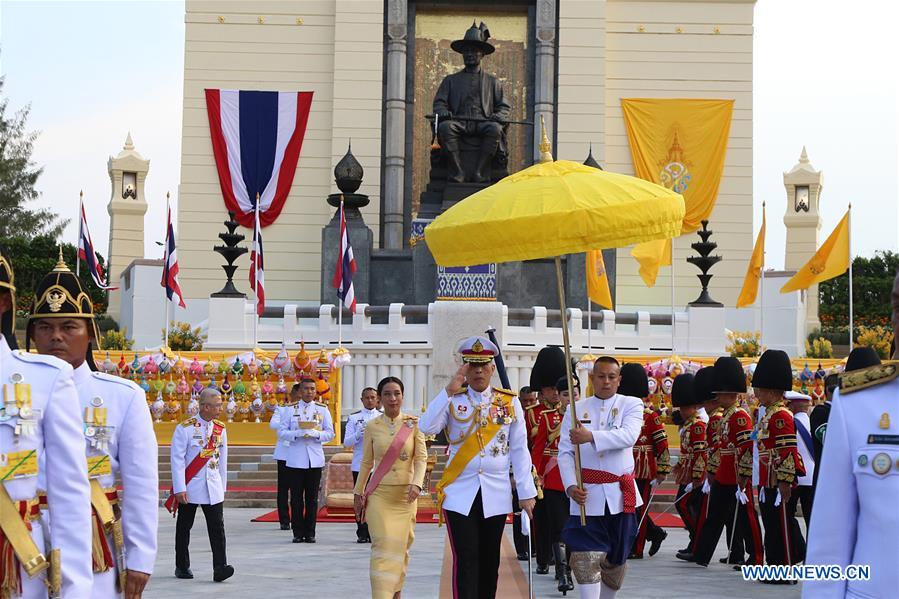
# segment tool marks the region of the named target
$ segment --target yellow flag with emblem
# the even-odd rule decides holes
[[[699,229],[703,220],[708,220],[714,208],[724,166],[734,101],[730,99],[628,98],[620,100],[636,176],[664,186],[684,196],[686,210],[681,233],[690,233]],[[638,244],[631,253],[640,265],[640,276],[649,287],[654,285],[660,266],[670,264],[670,241]]]
[[[740,308],[752,305],[756,300],[761,276],[764,265],[765,240],[766,232],[766,221],[765,208],[763,204],[763,220],[762,225],[757,237],[744,281],[743,286],[737,301],[736,306]]]
[[[781,289],[781,294],[805,289],[813,285],[839,276],[845,273],[850,265],[850,209],[847,212],[830,235],[821,246],[815,254]]]
[[[614,308],[607,274],[601,250],[591,250],[586,253],[586,278],[588,294],[591,301],[596,304],[610,310]]]

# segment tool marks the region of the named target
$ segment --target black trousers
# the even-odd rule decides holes
[[[536,559],[538,566],[548,566],[552,560],[552,551],[551,547],[552,543],[549,532],[548,516],[547,512],[545,494],[544,498],[536,500],[534,511],[534,517],[531,528],[531,532],[534,540]]]
[[[748,495],[749,501],[746,505],[738,504],[736,497],[736,485],[723,485],[717,482],[713,482],[709,499],[708,514],[702,527],[694,556],[697,563],[708,564],[712,557],[726,522],[733,522],[734,510],[739,508],[736,519],[736,526],[732,532],[732,538],[727,538],[727,542],[731,549],[729,559],[734,563],[743,561],[743,549],[745,545],[749,563],[762,565],[762,555],[761,534],[750,486]]]
[[[503,514],[485,518],[480,491],[479,491],[467,516],[448,510],[444,511],[448,534],[453,554],[454,586],[454,599],[494,599],[496,595],[502,536],[507,516]]]
[[[529,537],[524,536],[521,526],[521,514],[518,501],[517,491],[513,482],[512,490],[513,509],[520,510],[513,513],[513,539],[515,548],[517,554],[526,554],[530,555]]]
[[[652,490],[651,483],[653,479],[636,479],[638,490],[643,501],[642,505],[636,508],[636,516],[638,524],[642,521],[642,525],[638,528],[636,537],[631,553],[638,557],[642,557],[645,543],[648,538],[651,541],[662,536],[665,532],[657,525],[656,525],[648,513],[644,518],[643,514],[649,507],[650,494]]]
[[[693,489],[687,494],[685,494],[686,485],[681,484],[678,488],[677,495],[681,499],[675,503],[675,508],[681,517],[684,524],[684,528],[688,531],[691,547],[693,546],[699,526],[703,501],[703,495],[701,489],[701,485]]]
[[[226,543],[223,519],[223,502],[215,504],[201,504],[206,524],[213,557],[213,568],[218,569],[227,565],[226,552]],[[178,506],[176,524],[175,557],[176,569],[185,570],[190,567],[189,545],[190,539],[190,532],[193,525],[198,504],[189,503]]]
[[[544,529],[547,533],[548,541],[550,546],[561,542],[561,533],[569,518],[570,504],[568,496],[563,492],[550,489],[544,489],[544,497],[543,502],[545,506],[544,511],[546,525]]]
[[[290,493],[291,525],[294,537],[314,537],[318,507],[318,495],[322,472],[322,468],[295,468],[287,467],[290,483]]]
[[[792,489],[791,500],[790,500],[793,505],[792,509],[794,514],[796,513],[797,504],[801,502],[803,516],[806,526],[806,531],[808,531],[813,505],[814,495],[814,486],[806,486],[800,485]]]
[[[766,487],[764,500],[760,502],[761,515],[764,526],[764,547],[767,563],[774,565],[793,565],[803,561],[805,556],[805,542],[802,536],[800,527],[796,517],[796,496],[792,494],[790,502],[781,502],[780,506],[775,507],[777,488]]]
[[[288,500],[290,487],[289,482],[289,475],[286,464],[286,460],[277,460],[277,508],[279,521],[281,525],[286,525],[290,523],[290,517],[289,504]]]
[[[361,522],[356,518],[357,528],[357,539],[363,539],[367,540],[370,539],[370,536],[367,522]],[[359,473],[358,471],[352,471],[352,476],[354,485],[356,484]]]

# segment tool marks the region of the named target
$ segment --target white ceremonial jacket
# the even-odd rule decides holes
[[[617,394],[605,400],[592,396],[578,401],[575,405],[577,415],[583,426],[592,431],[594,441],[580,445],[581,464],[583,469],[603,470],[616,475],[634,473],[633,449],[643,425],[643,402],[638,398]],[[623,511],[623,496],[618,482],[606,484],[584,484],[587,492],[586,513],[590,516],[604,516],[607,505],[610,514],[617,514]],[[566,488],[577,484],[573,446],[570,439],[571,417],[569,408],[563,418],[559,445],[558,460],[563,484]],[[570,515],[580,515],[580,507],[572,500],[570,504]],[[637,506],[643,505],[641,497],[634,482]]]
[[[531,472],[532,462],[528,451],[524,411],[517,397],[512,402],[514,412],[511,423],[503,425],[497,434],[481,453],[474,456],[456,480],[445,488],[444,509],[467,515],[480,489],[484,516],[489,517],[513,512],[511,485],[509,475],[511,464],[519,499],[528,499],[536,497],[536,489]],[[452,462],[461,443],[472,424],[471,419],[487,415],[494,393],[492,386],[480,393],[469,387],[466,392],[449,397],[444,389],[429,404],[426,411],[419,420],[419,429],[425,434],[436,434],[445,429],[450,445],[448,464]]]
[[[282,410],[278,435],[279,439],[287,442],[286,465],[291,468],[307,469],[312,468],[322,468],[325,462],[324,457],[323,444],[333,439],[335,435],[331,416],[327,406],[314,402],[299,401],[295,406]]]
[[[282,420],[282,413],[292,414],[295,404],[290,404],[277,407],[273,412],[272,417],[269,423],[270,428],[276,431],[276,436]],[[287,455],[288,441],[281,439],[278,435],[272,457],[276,460],[287,460]]]
[[[353,450],[353,458],[351,468],[352,472],[359,472],[360,470],[363,452],[363,441],[365,429],[367,422],[381,415],[382,411],[375,409],[368,410],[363,408],[363,409],[353,413],[348,418],[344,436],[344,447]]]
[[[147,459],[158,454],[158,448],[145,393],[133,382],[119,377],[91,371],[85,362],[74,372],[74,379],[80,400],[85,432],[86,453],[87,457],[109,455],[112,473],[97,477],[101,486],[105,488],[115,487],[117,474],[123,488],[119,493],[127,569],[152,574],[156,556],[159,496],[158,483],[158,460]],[[106,572],[94,574],[94,597],[116,597],[114,568]],[[97,408],[106,409],[107,447],[103,449],[101,441],[104,431],[92,425],[91,411]],[[110,548],[114,547],[110,535]]]
[[[216,453],[189,482],[185,483],[185,469],[207,444],[214,427],[213,421],[206,421],[198,416],[184,421],[175,428],[171,444],[171,468],[174,493],[187,492],[188,502],[194,504],[217,504],[223,502],[227,484],[227,435],[224,426]]]
[[[92,585],[90,492],[83,441],[82,420],[71,366],[57,358],[10,350],[5,340],[0,335],[0,386],[4,387],[8,403],[3,405],[3,395],[0,391],[0,462],[6,470],[8,453],[34,450],[38,454],[39,467],[44,470],[41,478],[47,493],[49,514],[54,523],[49,533],[52,548],[45,547],[42,520],[31,521],[33,540],[48,560],[51,549],[60,549],[62,576],[61,595],[67,598],[90,597]],[[1,483],[14,502],[35,499],[38,492],[38,475],[19,476],[14,475]],[[47,598],[44,572],[32,579],[20,568],[23,599]],[[13,381],[17,379],[30,387],[32,415],[27,418],[17,411]],[[28,422],[32,423],[33,431],[22,430],[22,425],[29,429]]]
[[[797,434],[798,450],[802,458],[806,473],[804,476],[800,476],[797,481],[799,486],[813,486],[815,466],[814,455],[807,446],[798,432],[799,422],[812,437],[809,413],[804,412],[794,413],[794,421],[797,428]]]
[[[841,396],[838,388],[834,394],[816,489],[805,565],[837,565],[845,568],[848,564],[870,565],[870,581],[804,582],[802,596],[806,599],[893,599],[899,592],[899,510],[895,504],[899,492],[899,388],[899,379]]]

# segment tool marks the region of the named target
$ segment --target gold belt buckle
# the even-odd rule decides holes
[[[30,560],[22,564],[22,565],[29,577],[33,577],[50,567],[49,563],[43,554],[38,554]]]

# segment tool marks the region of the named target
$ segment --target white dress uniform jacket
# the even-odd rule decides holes
[[[119,377],[93,371],[84,362],[73,374],[83,413],[92,408],[106,408],[106,425],[111,428],[106,450],[92,444],[92,438],[85,437],[87,457],[109,455],[112,473],[98,477],[100,486],[106,488],[115,487],[118,473],[123,489],[120,493],[121,516],[124,535],[126,568],[140,572],[152,574],[156,556],[159,495],[157,461],[147,458],[158,454],[158,447],[145,394],[135,383]],[[113,568],[106,572],[94,573],[93,597],[118,597],[115,588],[116,575]],[[114,548],[111,535],[108,536],[109,548]]]
[[[577,415],[583,426],[592,431],[594,441],[580,445],[581,463],[583,469],[603,470],[616,475],[634,473],[633,449],[643,425],[643,402],[638,398],[617,394],[604,400],[594,396],[580,400],[575,404]],[[610,514],[617,514],[623,511],[623,496],[618,482],[606,484],[584,484],[587,492],[586,513],[590,516],[603,516],[607,505]],[[577,484],[573,446],[570,439],[571,417],[569,408],[563,418],[559,447],[558,460],[563,484],[566,488]],[[574,501],[570,501],[570,515],[580,515],[580,508]],[[634,482],[637,506],[643,505],[641,497]]]
[[[334,438],[335,434],[330,413],[326,406],[313,402],[300,401],[293,408],[283,410],[278,435],[279,439],[287,442],[286,465],[291,468],[320,468],[324,466],[324,453],[322,445]],[[304,428],[304,423],[314,423],[312,428]]]
[[[806,599],[834,599],[838,598],[877,599],[895,598],[899,589],[899,512],[895,504],[899,493],[899,405],[899,379],[872,387],[841,396],[838,388],[834,395],[821,462],[824,466],[819,473],[809,533],[806,561],[807,565],[834,565],[865,564],[870,566],[870,581],[804,582],[802,596]]]
[[[197,504],[215,504],[223,502],[227,484],[227,441],[226,430],[223,428],[218,448],[218,457],[212,457],[189,482],[185,483],[185,469],[207,444],[214,428],[213,422],[204,420],[198,416],[187,420],[176,427],[171,444],[171,467],[174,493],[187,492],[188,503]]]
[[[536,489],[531,472],[532,462],[528,451],[524,411],[517,397],[512,400],[514,415],[511,423],[503,425],[495,437],[480,454],[476,454],[455,481],[445,488],[444,509],[467,515],[480,489],[484,518],[513,512],[511,486],[509,474],[511,464],[519,499],[528,499],[536,497]],[[456,414],[467,414],[476,418],[478,412],[486,415],[493,400],[494,390],[490,387],[480,393],[469,387],[466,392],[449,397],[444,389],[429,405],[419,421],[419,429],[426,434],[436,434],[445,428],[448,439],[452,442],[462,439],[471,426],[471,422],[462,422],[450,414],[451,404]],[[450,446],[448,465],[453,460],[461,443]]]
[[[806,475],[798,477],[798,486],[812,486],[814,479],[815,463],[813,455],[811,451],[806,445],[802,438],[797,432],[798,449],[803,461],[806,471]],[[806,428],[805,429],[811,436],[811,428],[809,415],[805,412],[799,412],[794,415],[794,420],[798,431],[799,423]]]
[[[364,408],[350,415],[347,421],[344,438],[344,447],[353,450],[353,458],[351,468],[352,472],[359,472],[360,470],[363,452],[363,441],[366,423],[370,420],[381,415],[382,411],[375,409],[368,410]]]
[[[278,431],[284,414],[292,415],[295,404],[287,404],[289,405],[280,406],[274,410],[272,417],[269,423],[271,429]],[[272,457],[276,460],[287,460],[287,450],[289,443],[278,436]]]
[[[31,522],[33,538],[38,548],[48,558],[51,549],[60,549],[62,576],[61,595],[67,598],[90,597],[92,588],[90,491],[83,442],[82,420],[71,366],[56,358],[10,350],[4,338],[0,335],[0,385],[5,386],[7,397],[14,401],[13,377],[30,386],[34,428],[33,433],[15,435],[15,427],[25,419],[5,413],[0,417],[0,454],[33,450],[39,455],[39,467],[45,470],[42,481],[46,486],[49,514],[54,523],[50,532],[51,547],[45,547],[42,523],[38,520]],[[38,492],[38,476],[12,477],[1,483],[14,502],[34,499]],[[22,598],[47,598],[44,573],[30,579],[21,567]]]

